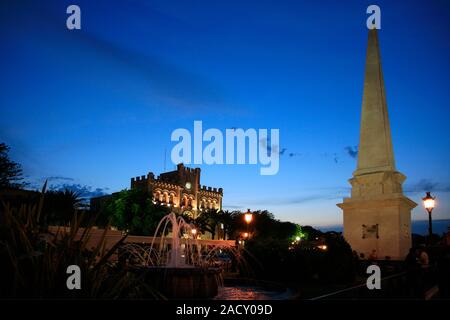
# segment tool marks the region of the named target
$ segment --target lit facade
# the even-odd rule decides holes
[[[152,194],[154,203],[158,203],[172,208],[172,211],[185,214],[195,218],[203,211],[208,210],[222,210],[222,205],[223,189],[203,186],[200,183],[201,168],[192,168],[186,167],[182,164],[178,164],[176,170],[168,172],[162,173],[157,177],[151,172],[144,176],[131,178],[131,189],[142,189]]]

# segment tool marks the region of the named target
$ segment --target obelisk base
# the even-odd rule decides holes
[[[365,258],[375,258],[381,260],[387,259],[394,260],[403,260],[411,247],[411,211],[417,204],[402,194],[392,194],[390,195],[382,195],[374,199],[362,199],[356,200],[349,198],[345,198],[343,203],[337,205],[343,210],[344,237],[350,245],[358,254],[363,254]]]

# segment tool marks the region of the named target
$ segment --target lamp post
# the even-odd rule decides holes
[[[253,215],[250,211],[250,209],[248,209],[244,216],[244,219],[247,224],[247,235],[249,231],[249,225],[252,221],[253,219]]]
[[[422,198],[424,206],[428,213],[429,217],[429,225],[428,230],[429,236],[428,243],[431,244],[432,234],[432,212],[435,206],[435,197],[432,197],[430,193],[431,192],[426,192],[426,197]]]

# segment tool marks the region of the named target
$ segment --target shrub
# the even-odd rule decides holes
[[[68,231],[62,229],[55,233],[50,232],[42,222],[47,218],[42,216],[44,201],[45,185],[38,202],[34,204],[24,204],[19,207],[12,207],[3,201],[0,205],[0,298],[117,298],[140,297],[159,297],[157,293],[147,286],[136,276],[110,262],[109,259],[125,239],[125,235],[112,249],[106,250],[104,246],[106,231],[93,250],[86,247],[94,220],[93,218],[81,234],[80,225],[83,220],[82,216],[74,215]],[[69,265],[78,265],[81,270],[81,290],[70,290],[66,288],[67,275],[66,270]]]

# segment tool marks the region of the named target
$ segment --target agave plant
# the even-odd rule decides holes
[[[108,228],[104,231],[102,236],[93,248],[87,248],[95,218],[89,220],[86,228],[79,228],[85,218],[83,214],[79,215],[75,213],[68,227],[60,227],[56,232],[49,230],[43,222],[47,218],[42,216],[46,183],[45,183],[38,201],[33,204],[23,204],[18,207],[13,207],[4,201],[0,202],[0,298],[84,298],[163,298],[149,286],[138,275],[120,267],[111,260],[112,256],[123,243],[126,238],[126,234],[112,248],[106,249],[105,244],[105,239]],[[81,290],[68,290],[66,283],[68,277],[67,268],[71,265],[77,265],[81,271]]]

